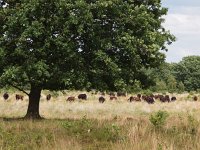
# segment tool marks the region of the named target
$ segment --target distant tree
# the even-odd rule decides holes
[[[136,0],[131,1],[117,0],[30,0],[0,0],[0,63],[1,71],[0,78],[1,84],[13,86],[27,94],[29,97],[29,104],[26,116],[28,118],[40,118],[39,111],[40,92],[44,89],[56,90],[65,88],[70,89],[105,89],[118,90],[117,87],[132,85],[134,80],[140,77],[139,70],[143,67],[148,68],[158,66],[164,61],[165,56],[160,50],[166,50],[166,45],[174,41],[174,37],[161,25],[164,20],[162,16],[167,14],[167,9],[162,7],[160,0],[150,0],[146,1]],[[24,85],[29,85],[30,93],[24,90]]]
[[[185,91],[185,87],[183,83],[184,82],[179,82],[177,86],[178,91],[180,92],[184,92]]]
[[[167,87],[166,83],[162,80],[157,80],[156,82],[156,86],[155,91],[158,92],[162,92],[167,91]]]
[[[163,64],[156,68],[151,68],[145,71],[145,73],[146,77],[143,77],[145,82],[146,79],[146,83],[148,83],[146,87],[151,89],[156,92],[160,91],[164,91],[168,90],[168,91],[172,92],[176,90],[177,82],[173,74],[173,68],[174,64],[166,63],[167,62],[163,63]]]
[[[177,80],[178,81],[183,83],[186,89],[186,90],[190,91],[192,90],[196,90],[200,88],[200,56],[188,56],[186,57],[185,57],[178,63],[174,66],[174,74]]]
[[[172,74],[168,76],[167,83],[168,91],[171,92],[175,92],[177,88],[177,82],[174,76]]]

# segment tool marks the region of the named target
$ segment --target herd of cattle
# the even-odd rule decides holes
[[[148,104],[152,104],[155,103],[155,100],[159,100],[161,102],[173,102],[177,100],[178,99],[174,96],[170,97],[169,95],[159,95],[161,94],[154,95],[152,94],[148,95],[144,95],[138,94],[135,96],[130,96],[127,100],[127,101],[132,102],[139,102],[144,101],[148,103]],[[114,92],[110,92],[109,94],[108,92],[109,100],[116,100],[120,97],[127,97],[127,94],[123,92],[119,92],[115,93]],[[106,100],[106,94],[103,92],[101,92],[99,98],[99,103],[104,103]],[[77,98],[80,100],[87,100],[88,97],[87,94],[79,94]],[[16,100],[23,100],[24,96],[22,95],[16,94],[15,96]],[[72,96],[70,96],[65,100],[71,102],[76,100],[76,97]],[[4,101],[5,99],[6,101],[9,97],[9,94],[7,92],[3,94]],[[46,95],[46,99],[48,102],[51,98],[52,97],[51,94],[47,94],[49,95]],[[193,98],[194,101],[197,101],[199,97],[195,96]],[[93,92],[92,94],[94,94]]]
[[[152,95],[154,94],[149,95],[145,95],[137,94],[137,96],[130,96],[127,100],[130,102],[139,102],[144,101],[148,103],[148,104],[152,104],[155,103],[155,100],[158,99],[162,102],[171,102],[176,101],[177,98],[173,96],[173,97],[170,98],[169,95]],[[127,96],[123,94],[123,95],[120,94],[119,96],[118,92],[116,97],[114,93],[110,93],[110,100],[117,100],[118,98],[118,97],[122,96],[126,97]],[[106,102],[105,101],[105,97],[101,96],[99,98],[99,102],[102,103]],[[197,100],[196,98],[198,97],[194,98]]]

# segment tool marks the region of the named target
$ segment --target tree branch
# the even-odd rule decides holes
[[[15,85],[14,85],[10,83],[8,83],[9,85],[21,91],[27,95],[29,96],[29,93],[28,93],[24,90]]]

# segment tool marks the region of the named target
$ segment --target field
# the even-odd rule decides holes
[[[45,97],[50,91],[43,91],[40,106],[40,114],[47,119],[36,121],[17,119],[23,117],[26,112],[28,104],[28,97],[25,97],[24,101],[16,101],[15,96],[16,92],[11,93],[8,101],[4,101],[2,97],[0,99],[0,149],[19,150],[31,149],[52,150],[59,150],[100,149],[98,150],[105,149],[148,150],[175,150],[180,149],[187,150],[196,150],[200,149],[200,127],[199,123],[200,119],[200,101],[192,101],[192,94],[187,93],[178,95],[179,94],[174,94],[177,98],[177,102],[167,103],[162,103],[157,100],[155,104],[151,105],[144,102],[137,102],[131,103],[127,102],[128,96],[120,98],[116,101],[110,101],[107,95],[106,103],[100,104],[98,100],[99,95],[92,95],[91,93],[87,93],[88,97],[89,97],[87,101],[66,102],[67,96],[77,96],[80,92],[76,91],[61,93],[63,92],[50,92],[54,96],[50,101],[46,101]]]

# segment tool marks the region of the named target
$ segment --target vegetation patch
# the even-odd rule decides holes
[[[97,120],[89,120],[85,118],[82,118],[84,119],[71,121],[70,120],[62,122],[61,125],[65,130],[65,132],[67,135],[75,137],[75,138],[83,144],[88,146],[88,144],[90,148],[92,144],[93,146],[97,147],[101,146],[100,145],[104,147],[106,144],[109,148],[109,145],[116,142],[121,142],[119,141],[125,140],[125,136],[123,135],[121,131],[121,127],[113,123],[101,123],[99,124]]]

